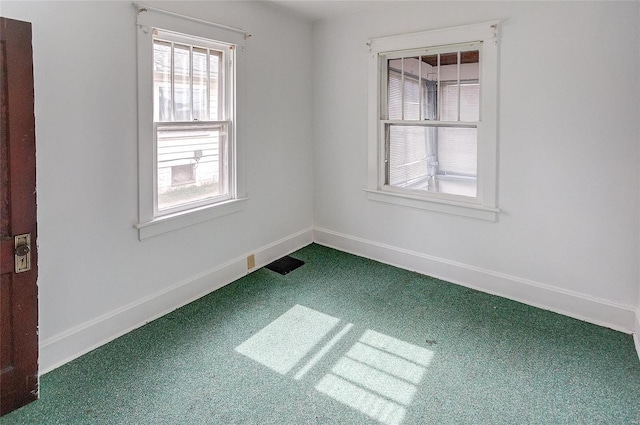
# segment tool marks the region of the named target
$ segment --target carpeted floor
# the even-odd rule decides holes
[[[640,364],[631,336],[317,245],[311,245],[291,255],[306,263],[285,276],[263,269],[120,338],[41,377],[41,399],[0,419],[3,425],[20,424],[640,424]]]

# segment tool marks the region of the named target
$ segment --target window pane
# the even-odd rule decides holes
[[[153,60],[154,64],[153,68],[154,74],[153,88],[154,98],[154,121],[171,121],[171,107],[172,103],[171,92],[171,44],[155,40],[154,45]]]
[[[418,126],[401,126],[391,125],[389,131],[389,165],[388,184],[394,186],[405,187],[409,186],[413,188],[422,189],[428,184],[429,172],[435,172],[428,167],[430,154],[433,150],[435,140],[433,132],[433,128]]]
[[[459,86],[455,83],[443,83],[441,90],[441,100],[443,120],[448,121],[457,121],[457,111],[458,99],[460,103],[460,121],[471,122],[475,122],[479,121],[479,98],[480,90],[477,80],[471,80],[467,81],[462,81]],[[460,91],[459,99],[458,96],[458,91]]]
[[[404,66],[403,65],[404,74],[404,83],[403,87],[404,95],[404,120],[420,120],[420,101],[419,72],[420,66],[418,57],[403,58]]]
[[[176,127],[166,126],[158,127],[157,138],[158,153],[157,158],[158,210],[163,210],[228,194],[227,165],[225,160],[227,137],[227,124],[202,127]]]
[[[389,156],[388,161],[387,184],[397,187],[475,197],[477,186],[477,128],[461,128],[418,126],[408,126],[390,125],[388,133]]]
[[[193,114],[192,118],[195,120],[208,120],[207,102],[208,80],[207,57],[207,49],[193,48]]]
[[[458,86],[456,81],[441,82],[440,96],[441,94],[440,102],[441,120],[446,121],[458,121]]]
[[[210,120],[221,120],[225,119],[222,113],[223,92],[222,88],[223,81],[221,69],[222,59],[222,52],[210,51]]]
[[[479,84],[476,82],[461,82],[460,89],[460,103],[461,107],[460,116],[460,121],[473,122],[479,121]]]
[[[438,129],[438,150],[439,174],[443,174],[463,176],[476,177],[477,173],[477,128],[457,128],[443,127]]]
[[[394,120],[402,119],[402,59],[388,60],[388,118]]]
[[[174,105],[174,121],[191,121],[191,103],[190,68],[190,49],[188,46],[174,45],[174,94],[175,98]]]
[[[422,63],[422,76],[425,81],[426,96],[423,99],[423,114],[422,118],[426,120],[437,120],[437,96],[438,74],[438,55],[429,55],[421,57]]]
[[[432,111],[435,107],[435,83],[428,84],[426,77],[428,70],[428,66],[421,64],[419,57],[411,57],[407,58],[388,60],[388,109],[387,111],[389,119],[398,120],[402,119],[407,120],[421,120],[421,115],[427,119],[434,119],[428,117],[435,116]],[[427,90],[429,86],[431,90],[431,96],[428,95]]]
[[[440,94],[441,98],[440,103],[440,120],[445,121],[458,121],[458,52],[440,54]]]
[[[461,52],[460,87],[460,120],[475,122],[479,121],[479,69],[479,51]]]
[[[388,86],[388,120],[434,120],[475,122],[479,121],[479,51],[454,52],[387,60]]]

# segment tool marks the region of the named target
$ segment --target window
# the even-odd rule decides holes
[[[155,163],[154,172],[156,183],[154,213],[159,216],[229,200],[233,193],[232,156],[234,111],[233,70],[235,46],[154,29],[153,44],[153,96]]]
[[[371,40],[370,83],[369,199],[494,221],[498,211],[496,207],[497,142],[496,137],[497,70],[497,22]]]
[[[245,34],[239,30],[146,7],[139,10],[138,16],[139,164],[139,235],[141,239],[238,211],[244,196],[241,132],[237,119],[238,103],[237,91],[242,79],[241,68]]]

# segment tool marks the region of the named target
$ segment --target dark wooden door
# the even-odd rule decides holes
[[[30,23],[0,18],[0,101],[1,109],[0,132],[0,385],[0,417],[38,398],[38,348],[36,210],[35,132],[33,67]],[[19,235],[30,235],[30,244],[25,243],[24,238],[14,239]],[[17,245],[22,255],[17,265],[15,254]],[[16,273],[17,267],[22,270],[29,270]]]

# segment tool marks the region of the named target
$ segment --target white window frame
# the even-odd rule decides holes
[[[369,83],[368,170],[367,197],[371,200],[483,220],[498,221],[497,172],[498,161],[497,154],[498,52],[498,42],[499,20],[477,24],[372,39],[367,43],[370,49],[369,62]],[[480,42],[480,120],[477,124],[478,162],[477,197],[469,197],[450,195],[434,192],[407,190],[390,186],[385,184],[385,128],[387,121],[381,106],[385,105],[387,59],[405,51],[419,49],[438,50],[447,46]],[[464,122],[454,123],[464,127]]]
[[[237,111],[242,109],[244,77],[245,34],[220,25],[213,24],[151,8],[142,8],[138,10],[137,23],[138,71],[138,189],[139,217],[136,226],[140,240],[238,212],[244,209],[246,199],[242,121],[238,119]],[[231,79],[233,85],[228,88],[229,94],[236,96],[232,104],[236,110],[229,112],[232,119],[230,131],[233,135],[233,142],[229,144],[230,189],[230,196],[222,198],[213,198],[212,202],[195,203],[189,208],[179,208],[169,213],[159,213],[156,208],[157,188],[155,126],[153,115],[153,49],[154,29],[161,31],[184,35],[189,38],[210,40],[216,43],[234,46],[235,54],[235,78]]]

